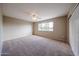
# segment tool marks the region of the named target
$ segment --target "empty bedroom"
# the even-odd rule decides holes
[[[0,55],[3,56],[72,56],[79,55],[79,49],[78,30],[79,26],[78,28],[79,23],[77,22],[79,22],[78,18],[79,20],[79,4],[77,3],[12,3],[14,4],[10,3],[3,3],[1,4],[0,2]]]

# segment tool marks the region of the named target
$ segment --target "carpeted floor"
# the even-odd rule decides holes
[[[24,37],[16,39],[4,41],[2,52],[2,56],[72,56],[73,54],[71,50],[71,49],[68,44],[61,42],[49,39],[38,36],[31,35],[33,36]]]

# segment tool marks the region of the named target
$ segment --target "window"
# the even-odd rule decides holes
[[[42,23],[39,23],[38,26],[38,31],[53,31],[53,22],[46,22]]]

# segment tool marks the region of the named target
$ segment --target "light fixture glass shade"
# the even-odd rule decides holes
[[[36,17],[32,17],[33,21],[37,21],[37,18]]]

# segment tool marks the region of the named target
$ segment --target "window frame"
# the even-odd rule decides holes
[[[54,31],[53,26],[54,27],[54,22],[52,21],[49,22],[44,22],[38,23],[38,31],[41,32],[53,32]],[[48,30],[41,30],[43,29],[39,30],[39,23],[42,27],[42,23],[49,23],[52,22],[52,26],[53,24],[52,29],[52,31]]]

